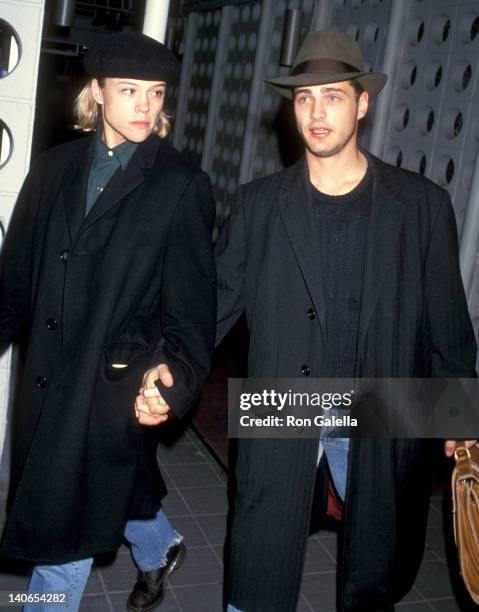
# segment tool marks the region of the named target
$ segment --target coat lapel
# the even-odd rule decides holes
[[[293,251],[305,283],[312,300],[320,326],[324,329],[325,321],[325,296],[322,275],[318,232],[310,186],[309,175],[306,162],[304,158],[288,170],[281,184],[280,195],[278,204],[282,220],[284,225]]]
[[[405,207],[404,203],[397,196],[399,190],[392,184],[388,183],[382,170],[383,163],[365,152],[373,175],[373,191],[369,224],[368,229],[361,302],[358,341],[358,364],[362,361],[361,357],[363,353],[368,327],[387,273],[396,265],[397,247],[400,236]]]
[[[91,161],[93,153],[93,138],[85,138],[85,144],[86,148],[85,152],[86,158],[81,154],[70,161],[70,168],[66,173],[62,182],[62,191],[65,211],[70,239],[74,241],[83,222],[85,210],[85,202],[89,171]]]
[[[82,232],[94,223],[116,204],[123,199],[139,185],[144,181],[144,174],[142,170],[142,160],[137,149],[124,172],[120,166],[115,173],[100,196],[99,196],[88,215],[84,219],[81,229]]]
[[[81,219],[79,229],[79,234],[83,232],[97,221],[113,207],[126,197],[144,181],[149,170],[155,162],[156,169],[168,161],[168,145],[155,135],[151,135],[145,142],[141,143],[137,150],[132,157],[125,171],[119,168],[107,185],[88,215],[84,218],[86,187],[90,163],[88,163],[84,188],[81,194]]]

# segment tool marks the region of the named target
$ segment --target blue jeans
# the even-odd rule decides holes
[[[34,567],[28,589],[28,593],[43,593],[47,592],[66,593],[68,603],[66,607],[57,604],[32,605],[28,604],[23,608],[24,612],[60,612],[67,610],[71,612],[77,611],[90,573],[93,558],[87,558],[61,565],[38,565]],[[127,522],[124,535],[130,544],[132,555],[138,567],[144,571],[150,571],[166,564],[166,556],[169,548],[182,540],[182,536],[175,531],[168,520],[161,507],[154,519],[136,520],[131,520]]]
[[[326,438],[321,439],[319,444],[318,457],[318,465],[324,450],[326,455],[334,485],[339,496],[344,501],[345,497],[347,470],[349,443],[349,438]]]

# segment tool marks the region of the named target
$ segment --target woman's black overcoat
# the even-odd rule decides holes
[[[15,432],[9,516],[3,539],[3,554],[38,561],[62,563],[118,548],[127,517],[154,514],[167,490],[155,463],[155,447],[160,428],[140,428],[134,416],[133,403],[146,369],[160,362],[169,363],[177,383],[170,389],[161,389],[176,416],[183,416],[195,402],[209,369],[214,333],[216,302],[211,236],[216,210],[207,176],[166,142],[153,134],[137,149],[126,170],[118,170],[86,218],[84,214],[86,184],[94,137],[87,137],[52,149],[39,157],[22,188],[3,249],[0,289],[0,344],[4,346],[21,335],[27,338],[25,360],[15,406]],[[124,369],[111,368],[113,363],[129,364]]]

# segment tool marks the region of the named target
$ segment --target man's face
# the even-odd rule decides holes
[[[294,88],[294,109],[297,126],[300,134],[309,152],[318,157],[332,157],[348,147],[356,148],[357,121],[366,114],[368,106],[368,95],[365,91],[358,97],[353,87],[348,81],[329,84],[316,85]]]
[[[141,143],[149,136],[156,125],[163,107],[166,83],[161,81],[149,81],[127,78],[105,78],[103,88],[95,78],[92,82],[92,92],[95,99],[102,107],[102,113],[105,142],[112,148],[126,140],[137,143]]]

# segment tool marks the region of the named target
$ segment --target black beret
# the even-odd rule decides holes
[[[124,78],[134,78],[144,80],[160,80],[170,84],[178,81],[180,69],[180,63],[165,45],[146,35],[132,32],[119,32],[107,36],[92,45],[84,56],[83,63],[88,74],[97,78],[111,77]]]

